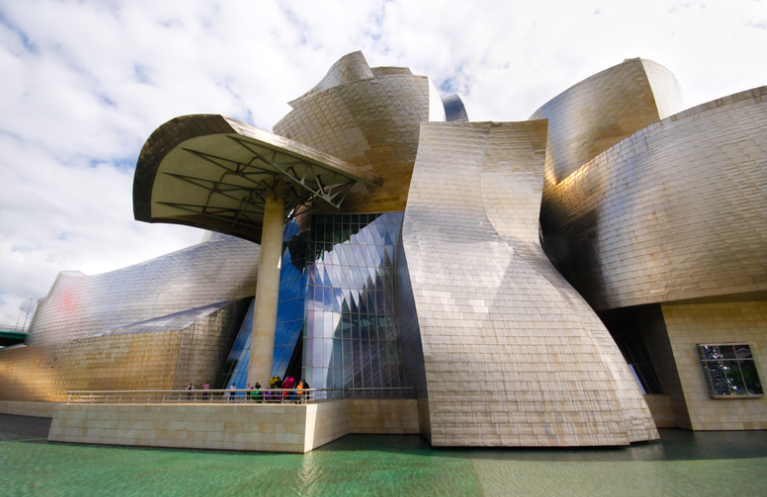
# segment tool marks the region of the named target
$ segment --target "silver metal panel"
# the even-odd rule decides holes
[[[547,220],[567,242],[567,271],[578,289],[595,308],[602,309],[703,298],[721,298],[767,291],[767,87],[761,87],[711,102],[659,121],[622,141],[582,166],[578,171],[551,189],[546,196]]]
[[[430,435],[433,445],[537,446],[615,445],[657,438],[653,420],[636,383],[618,349],[596,315],[548,261],[538,242],[538,216],[542,190],[546,131],[545,120],[520,123],[430,123],[422,125],[419,149],[406,211],[402,237],[409,278],[399,289],[402,296],[410,283],[418,326],[403,319],[403,342],[408,343],[419,337],[423,353],[423,372],[415,378],[420,397],[427,388],[428,401],[422,403],[421,421],[430,423]]]
[[[383,186],[372,189],[360,185],[354,188],[345,199],[343,208],[344,212],[380,212],[404,210],[417,149],[420,123],[440,113],[444,121],[444,108],[428,78],[414,75],[405,68],[367,68],[367,63],[361,54],[355,53],[342,58],[319,85],[291,103],[294,109],[273,127],[276,133],[336,157],[384,179]],[[318,205],[322,213],[335,213],[332,209]]]
[[[27,345],[39,345],[57,343],[94,336],[127,325],[215,303],[253,296],[255,288],[259,246],[251,242],[228,236],[219,236],[197,245],[142,263],[112,272],[91,276],[76,272],[61,273],[46,299],[39,304],[30,328]]]
[[[682,90],[673,74],[662,66],[651,61],[635,58],[600,72],[575,85],[554,98],[534,113],[531,119],[548,119],[549,123],[545,178],[547,186],[557,184],[600,153],[621,140],[658,120],[682,109]]]

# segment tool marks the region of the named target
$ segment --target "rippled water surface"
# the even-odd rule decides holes
[[[433,449],[418,436],[348,436],[305,455],[157,449],[51,443],[44,441],[50,420],[0,415],[0,495],[81,496],[215,496],[219,495],[314,496],[380,495],[385,496],[660,496],[767,496],[767,432],[690,432],[679,430],[661,430],[662,441],[617,449],[535,449],[453,450]]]

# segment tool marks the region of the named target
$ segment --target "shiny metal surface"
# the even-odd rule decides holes
[[[384,185],[375,189],[360,186],[352,190],[344,202],[344,212],[379,212],[404,210],[417,149],[420,123],[431,120],[445,120],[445,110],[436,90],[427,77],[413,75],[408,68],[370,68],[361,52],[355,52],[344,57],[333,66],[320,84],[291,103],[293,110],[273,127],[276,133],[327,153],[383,178]],[[325,209],[320,212],[333,213],[332,209]]]
[[[548,102],[534,113],[530,119],[548,119],[548,141],[546,149],[546,185],[556,185],[598,154],[634,133],[658,120],[682,110],[683,100],[681,87],[672,73],[667,69],[652,61],[635,57],[601,72],[575,85]]]
[[[60,274],[46,299],[39,304],[29,331],[28,346],[57,343],[103,334],[123,326],[215,303],[253,296],[256,280],[256,266],[260,246],[244,240],[227,236],[217,236],[206,242],[142,263],[112,272],[90,276],[77,272],[65,272]]]
[[[547,446],[592,445],[619,445],[658,437],[652,417],[622,355],[597,316],[551,265],[538,243],[538,215],[543,182],[546,121],[517,123],[424,124],[401,238],[409,277],[402,285],[410,285],[414,302],[400,301],[406,310],[414,309],[418,320],[402,319],[405,350],[420,339],[424,359],[420,377],[414,379],[420,399],[426,389],[428,399],[421,402],[422,433],[428,433],[432,445]],[[407,366],[418,375],[419,367],[411,363]]]
[[[217,115],[192,115],[175,118],[159,127],[147,140],[139,157],[134,178],[134,216],[140,221],[182,224],[216,230],[260,243],[269,197],[275,195],[285,200],[284,212],[293,213],[321,204],[339,208],[349,190],[359,182],[372,189],[382,184],[382,179],[341,160],[307,146],[232,119]]]
[[[767,291],[767,98],[767,87],[761,87],[698,106],[653,124],[617,144],[585,164],[575,173],[549,190],[545,206],[546,223],[567,241],[566,271],[576,287],[596,309],[606,309],[652,303],[753,294]]]
[[[764,297],[767,293],[767,87],[742,93],[680,113],[682,94],[675,77],[660,64],[633,58],[575,85],[539,109],[530,121],[519,123],[470,123],[460,100],[440,99],[428,79],[403,68],[370,68],[359,51],[340,59],[317,86],[291,103],[293,109],[274,129],[297,145],[384,178],[383,187],[354,186],[341,211],[317,206],[297,218],[305,247],[285,246],[274,360],[276,371],[286,371],[299,343],[303,348],[303,372],[313,387],[365,387],[413,385],[417,394],[421,433],[435,445],[500,446],[565,446],[620,445],[658,437],[650,411],[617,345],[590,306],[619,312],[626,307],[652,303],[651,314],[637,325],[663,378],[676,425],[712,429],[759,429],[763,403],[737,407],[739,428],[727,422],[732,410],[719,404],[713,422],[696,354],[695,341],[705,330],[707,343],[725,343],[721,337],[749,344],[759,360],[764,338]],[[217,235],[200,245],[106,275],[62,274],[35,317],[28,346],[0,353],[0,398],[53,400],[65,389],[171,389],[214,379],[256,285],[257,245]],[[238,377],[248,343],[236,340],[227,373]],[[540,246],[539,213],[547,251],[578,291],[552,266]]]
[[[218,374],[237,325],[242,319],[248,299],[223,303],[141,323],[133,324],[108,334],[0,351],[0,400],[63,401],[66,390],[149,389],[180,389],[192,382],[198,385],[211,380]]]
[[[31,325],[26,347],[0,352],[0,398],[20,400],[59,400],[66,389],[180,388],[189,382],[212,381],[219,372],[236,329],[243,317],[247,303],[242,299],[253,296],[256,278],[255,269],[259,248],[253,243],[224,235],[213,235],[200,244],[133,266],[100,275],[88,276],[75,272],[61,273],[49,294],[39,305]]]

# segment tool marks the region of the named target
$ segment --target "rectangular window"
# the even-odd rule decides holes
[[[717,345],[697,344],[699,354],[706,377],[710,396],[716,398],[741,398],[746,396],[759,397],[763,396],[763,390],[759,374],[748,344],[723,344]]]

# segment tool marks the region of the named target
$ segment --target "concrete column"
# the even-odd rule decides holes
[[[268,388],[271,375],[279,292],[280,272],[284,224],[284,197],[275,198],[270,194],[266,198],[262,233],[260,258],[254,309],[254,316],[252,332],[250,358],[247,381],[253,385],[258,381],[263,388]]]

